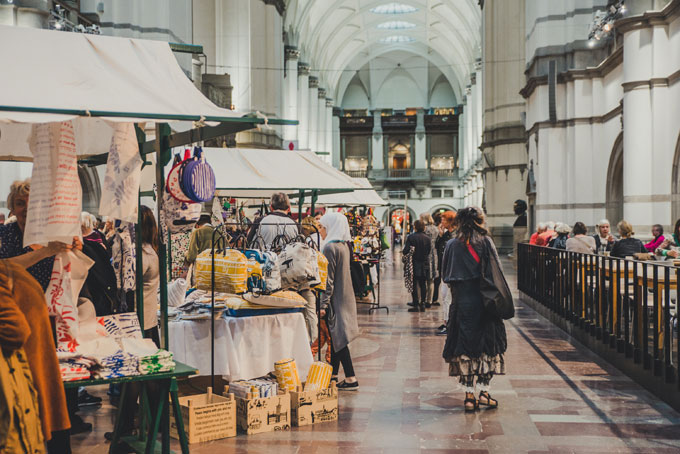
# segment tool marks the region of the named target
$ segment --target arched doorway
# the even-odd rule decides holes
[[[623,133],[620,133],[615,142],[611,153],[607,176],[606,195],[606,215],[611,224],[615,225],[622,220],[624,215],[623,204],[624,189],[623,158]]]
[[[671,212],[672,216],[671,221],[671,225],[674,225],[675,221],[680,217],[680,133],[676,145],[672,168],[671,193],[671,204],[672,202]]]
[[[447,205],[438,205],[430,209],[430,213],[434,216],[435,214],[440,213],[440,214],[446,211],[457,211],[454,207]]]

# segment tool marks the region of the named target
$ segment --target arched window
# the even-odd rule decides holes
[[[622,220],[624,215],[623,210],[623,196],[624,180],[623,172],[624,166],[623,157],[623,133],[621,133],[615,141],[610,158],[609,166],[607,175],[606,196],[606,216],[613,226]]]

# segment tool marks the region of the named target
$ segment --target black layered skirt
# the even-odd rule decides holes
[[[491,373],[498,374],[505,374],[505,368],[503,356],[507,348],[507,338],[503,321],[499,318],[490,316],[484,312],[479,279],[457,281],[450,285],[452,293],[452,300],[447,328],[448,333],[443,353],[444,358],[449,364],[449,375],[456,376],[478,375]]]

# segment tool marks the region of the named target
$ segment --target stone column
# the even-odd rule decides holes
[[[317,136],[316,151],[322,152],[326,152],[326,133],[327,130],[326,125],[326,90],[320,87],[318,90],[317,109],[317,131]]]
[[[309,112],[309,144],[308,148],[313,151],[318,151],[317,142],[319,122],[318,115],[318,86],[319,82],[317,77],[309,75],[309,104],[308,108]]]
[[[298,62],[298,80],[297,93],[298,99],[297,103],[298,117],[299,124],[297,128],[297,132],[300,149],[309,149],[309,78],[310,68],[309,64],[302,62]]]
[[[326,151],[330,153],[327,157],[328,159],[327,163],[332,164],[334,161],[334,157],[338,150],[333,148],[334,137],[333,139],[334,128],[333,105],[333,100],[330,98],[326,98],[326,143],[325,147]]]
[[[236,110],[246,112],[251,111],[251,89],[252,85],[251,74],[251,0],[216,1],[215,13],[216,17],[216,51],[215,63],[220,70],[228,73],[233,87],[232,102]]]
[[[332,150],[333,148],[332,157],[332,164],[336,169],[341,169],[341,147],[340,124],[340,117],[333,115],[332,118]],[[332,106],[331,111],[332,113]]]
[[[289,120],[298,120],[298,61],[300,53],[296,47],[292,46],[286,46],[285,51],[285,67],[286,71],[284,83],[284,119]],[[283,132],[284,140],[298,140],[298,126],[291,126],[285,126]]]
[[[381,112],[376,110],[377,111],[373,111],[374,124],[373,129],[373,137],[371,146],[372,154],[371,165],[373,170],[380,170],[384,169],[384,155],[383,134],[381,122]]]
[[[428,169],[426,143],[426,133],[424,121],[424,109],[417,109],[417,123],[415,133],[415,169]]]

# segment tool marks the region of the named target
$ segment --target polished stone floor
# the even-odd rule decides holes
[[[435,330],[442,320],[442,314],[435,309],[419,315],[408,313],[405,305],[409,298],[399,278],[400,269],[387,265],[381,298],[390,308],[389,316],[383,311],[368,313],[366,306],[359,306],[361,335],[350,347],[361,390],[341,393],[339,421],[282,432],[246,436],[191,446],[191,453],[321,453],[326,454],[383,453],[529,453],[533,454],[568,453],[599,454],[604,453],[680,453],[680,415],[608,364],[584,348],[519,301],[516,318],[507,323],[509,349],[506,356],[507,375],[493,378],[491,394],[501,402],[498,409],[465,414],[462,409],[463,394],[455,380],[447,376],[447,368],[441,357],[444,338],[435,335]],[[82,410],[83,417],[96,425],[92,434],[73,436],[74,453],[100,453],[109,450],[102,433],[111,429],[113,407],[107,403],[99,410]],[[517,287],[510,263],[504,265],[511,288]]]

